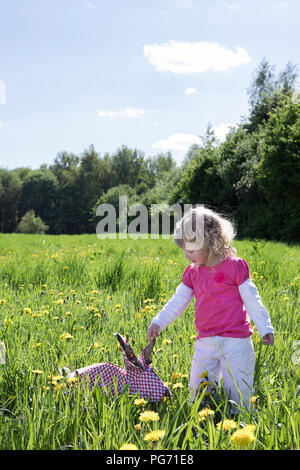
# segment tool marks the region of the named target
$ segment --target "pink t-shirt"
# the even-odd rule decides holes
[[[202,337],[213,336],[233,337],[240,338],[247,337],[253,334],[253,329],[239,293],[238,286],[245,282],[250,276],[249,271],[249,267],[246,261],[237,257],[231,257],[214,266],[196,266],[192,264],[188,266],[183,275],[182,282],[187,286],[193,289],[196,301],[195,304],[195,324],[198,334],[197,339]]]

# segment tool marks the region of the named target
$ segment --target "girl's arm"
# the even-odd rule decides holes
[[[241,298],[245,306],[246,310],[250,317],[253,321],[262,339],[268,333],[274,334],[274,329],[271,323],[271,320],[268,312],[264,306],[261,300],[260,296],[256,287],[250,277],[242,284],[238,287]]]
[[[183,283],[181,283],[176,289],[175,293],[172,297],[158,314],[154,319],[153,317],[152,324],[158,325],[161,331],[174,321],[177,317],[181,315],[191,301],[194,295],[194,291]]]

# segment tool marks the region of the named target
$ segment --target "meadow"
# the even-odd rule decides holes
[[[158,337],[154,350],[153,367],[172,392],[172,397],[159,403],[142,402],[124,392],[113,400],[111,395],[104,396],[96,387],[92,392],[69,381],[60,373],[63,366],[73,369],[99,362],[113,362],[123,367],[122,354],[114,336],[114,331],[126,336],[138,355],[147,344],[147,330],[151,320],[173,294],[188,262],[172,240],[100,240],[94,235],[67,236],[0,234],[0,340],[4,343],[6,352],[0,368],[0,450],[117,450],[122,448],[182,450],[233,450],[237,449],[274,450],[294,450],[300,448],[299,389],[300,364],[299,323],[300,246],[260,240],[235,240],[236,252],[249,263],[251,275],[270,314],[275,331],[274,347],[263,346],[256,329],[253,338],[256,357],[253,410],[240,412],[235,418],[230,415],[230,405],[222,387],[212,396],[206,397],[207,403],[203,406],[202,401],[207,391],[206,386],[197,400],[190,405],[189,374],[196,333],[194,326],[194,301],[190,304],[184,313]]]

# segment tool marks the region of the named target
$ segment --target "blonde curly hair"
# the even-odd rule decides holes
[[[236,231],[233,223],[224,216],[212,210],[200,205],[186,213],[176,225],[174,232],[174,241],[181,249],[194,250],[202,250],[208,253],[207,265],[213,264],[217,260],[223,260],[229,257],[236,255],[236,249],[230,245],[236,234]]]

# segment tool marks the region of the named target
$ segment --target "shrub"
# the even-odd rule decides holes
[[[17,227],[18,232],[26,234],[44,234],[49,228],[49,226],[45,225],[41,218],[40,217],[36,217],[35,214],[34,210],[30,210],[25,213]]]

